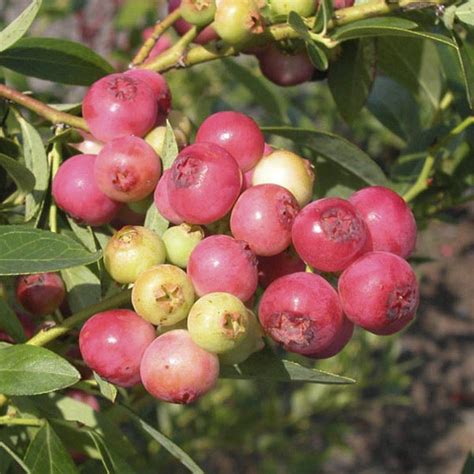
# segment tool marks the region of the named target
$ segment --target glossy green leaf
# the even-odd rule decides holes
[[[166,129],[165,136],[163,144],[163,149],[161,158],[164,170],[168,169],[171,167],[179,152],[178,145],[171,125],[167,119],[166,124]]]
[[[139,426],[165,449],[177,459],[191,472],[197,474],[203,474],[204,472],[195,462],[191,457],[172,441],[160,432],[147,423],[133,412],[132,410],[127,407],[122,405],[122,406]]]
[[[22,344],[19,344],[0,350],[0,393],[7,395],[36,395],[61,389],[72,385],[80,380],[80,373],[68,362],[56,354],[44,348]]]
[[[330,384],[351,384],[356,382],[353,379],[314,369],[304,367],[297,363],[279,358],[272,350],[268,348],[264,350],[254,354],[243,363],[237,366],[221,366],[220,376],[224,378],[243,379],[265,379],[283,382],[300,382]]]
[[[474,26],[474,0],[470,0],[456,8],[455,15],[460,21],[471,26]]]
[[[45,272],[56,271],[81,265],[93,263],[101,258],[101,252],[90,253],[79,243],[68,237],[47,231],[35,229],[23,226],[11,226],[0,226],[0,275],[12,275]]]
[[[155,232],[159,235],[162,236],[165,231],[169,226],[169,222],[160,214],[154,203],[152,203],[147,211],[144,226],[149,229]]]
[[[96,372],[93,372],[94,378],[96,381],[98,385],[100,391],[103,396],[107,399],[113,403],[114,403],[117,396],[117,390],[116,386],[100,377]]]
[[[18,190],[24,193],[32,191],[35,185],[35,178],[31,171],[24,166],[16,160],[5,155],[0,153],[0,166],[3,167],[14,181],[17,186]]]
[[[78,471],[70,456],[66,450],[60,439],[48,423],[45,423],[45,425],[39,429],[29,446],[24,460],[26,465],[30,468],[31,474],[78,474]]]
[[[266,133],[276,134],[294,141],[300,146],[309,148],[322,157],[337,164],[342,168],[360,179],[367,185],[387,185],[387,180],[383,172],[377,164],[364,152],[352,143],[337,135],[330,133],[317,130],[286,127],[263,127],[262,130]]]
[[[42,0],[33,0],[31,4],[22,11],[18,17],[14,20],[0,32],[0,52],[6,50],[14,44],[24,35],[31,25],[35,18],[42,4]]]
[[[307,43],[306,46],[308,55],[312,63],[317,69],[321,71],[327,71],[329,64],[328,58],[324,50],[315,43]]]
[[[64,281],[66,287],[68,304],[73,313],[80,311],[86,307],[99,302],[101,297],[101,288],[99,278],[86,266],[77,266],[77,267],[66,269],[61,271],[61,275]]]
[[[346,121],[352,122],[359,113],[368,98],[375,77],[376,61],[376,53],[375,42],[371,39],[360,39],[346,42],[342,46],[342,53],[338,58],[331,66],[328,77],[328,83],[333,97],[338,107],[339,112]]]
[[[26,340],[24,331],[22,326],[18,318],[15,313],[4,299],[0,297],[0,329],[4,331],[12,337],[14,341],[22,343]]]
[[[256,74],[250,69],[240,64],[234,60],[229,59],[222,62],[224,66],[234,80],[246,88],[256,103],[260,104],[268,114],[272,115],[282,121],[287,121],[287,108],[285,99],[282,94],[275,92],[275,88],[272,87],[270,82],[261,76]]]
[[[112,66],[96,53],[82,44],[67,40],[51,38],[36,38],[31,37],[21,39],[13,46],[0,54],[0,65],[25,75],[47,80],[66,84],[87,86],[106,75],[113,72]]]
[[[20,116],[17,116],[21,127],[23,142],[23,152],[26,166],[35,177],[35,184],[32,192],[27,195],[25,206],[25,220],[26,222],[34,218],[39,212],[42,207],[45,198],[49,183],[49,169],[47,157],[41,137],[34,127]]]

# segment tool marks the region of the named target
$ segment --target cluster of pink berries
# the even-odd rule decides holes
[[[232,110],[211,115],[199,126],[194,143],[186,146],[183,139],[178,156],[164,173],[154,138],[170,110],[170,92],[162,76],[152,72],[132,71],[105,77],[91,86],[84,100],[83,115],[94,138],[105,143],[97,155],[78,155],[64,161],[53,181],[53,195],[59,207],[75,219],[90,225],[109,223],[122,205],[135,205],[152,194],[158,211],[173,224],[162,236],[140,225],[127,225],[113,235],[104,252],[104,264],[111,277],[120,284],[132,285],[132,309],[110,310],[92,316],[82,328],[79,339],[80,351],[86,364],[109,382],[126,387],[142,382],[147,391],[156,398],[177,403],[190,403],[215,386],[221,364],[239,364],[264,346],[263,333],[289,351],[315,358],[328,358],[339,352],[349,342],[355,325],[377,334],[392,334],[406,326],[415,315],[419,297],[416,278],[406,259],[415,248],[416,224],[410,209],[396,193],[384,187],[369,187],[356,192],[347,200],[335,197],[313,200],[314,175],[310,162],[287,150],[275,150],[265,144],[264,135],[252,118]],[[258,308],[258,317],[251,311],[258,286],[264,289]],[[337,291],[325,278],[328,273],[339,278]],[[175,135],[185,132],[177,125]]]

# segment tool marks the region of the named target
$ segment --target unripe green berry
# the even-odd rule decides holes
[[[263,33],[263,21],[255,0],[242,0],[238,1],[232,0],[218,0],[215,15],[215,19],[212,25],[217,34],[226,42],[232,45],[239,45],[244,44],[250,40],[256,34]]]
[[[187,267],[190,255],[196,246],[204,237],[204,231],[200,226],[183,223],[181,225],[168,228],[164,233],[162,237],[166,248],[168,262],[183,268]]]
[[[234,349],[242,343],[247,336],[250,324],[247,309],[241,301],[236,297],[228,293],[218,292],[206,294],[195,302],[188,315],[188,330],[194,342],[205,350],[219,354]]]
[[[242,363],[247,359],[255,352],[262,350],[265,345],[263,341],[263,331],[259,324],[255,314],[251,311],[247,309],[247,313],[249,321],[249,328],[247,337],[245,337],[241,344],[227,352],[219,354],[219,359],[222,364],[227,365],[233,365]]]
[[[132,303],[135,310],[141,317],[155,325],[171,326],[175,324],[186,317],[194,301],[195,296],[193,287],[191,281],[184,271],[173,265],[163,264],[151,268],[140,274],[135,283],[132,293]]]
[[[288,15],[291,11],[295,11],[297,13],[302,16],[308,16],[312,15],[315,11],[317,2],[314,0],[270,0],[270,5],[272,13],[276,15]]]
[[[111,277],[116,281],[123,284],[133,283],[142,272],[155,265],[163,263],[166,258],[166,251],[164,243],[156,233],[144,227],[138,226],[125,226],[117,232],[114,235],[109,241],[104,251],[104,265]]]
[[[215,0],[181,0],[181,14],[183,19],[192,24],[199,26],[204,26],[209,24],[213,20],[216,8]]]

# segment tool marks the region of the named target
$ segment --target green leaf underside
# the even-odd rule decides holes
[[[122,406],[132,417],[137,424],[156,441],[171,454],[176,458],[193,473],[198,474],[203,474],[204,472],[187,453],[167,437],[140,418],[129,408],[123,405]]]
[[[0,226],[0,275],[13,275],[56,271],[81,265],[93,263],[101,258],[101,252],[90,253],[79,243],[68,237],[47,231],[20,226],[10,226]]]
[[[23,328],[18,318],[15,313],[4,299],[0,297],[0,328],[8,334],[17,342],[24,342],[26,338]]]
[[[0,52],[6,50],[14,44],[24,35],[31,25],[35,18],[42,4],[42,0],[33,0],[31,4],[21,12],[19,16],[14,20],[0,32]]]
[[[474,26],[474,0],[471,0],[461,5],[456,9],[455,14],[458,19],[468,25]]]
[[[13,180],[20,191],[24,193],[27,193],[33,190],[35,186],[35,178],[31,171],[24,166],[16,160],[5,155],[0,152],[0,166],[4,168],[9,175]]]
[[[61,389],[72,385],[80,380],[80,374],[70,363],[56,354],[44,348],[22,344],[13,346],[0,350],[0,393],[7,395],[36,395]]]
[[[266,133],[275,134],[289,139],[294,141],[300,146],[307,147],[326,159],[335,163],[363,181],[368,185],[388,185],[387,180],[383,172],[377,164],[364,152],[352,143],[337,135],[330,133],[317,130],[288,127],[263,127],[262,130]]]
[[[172,127],[169,121],[167,119],[166,124],[166,129],[165,136],[163,144],[163,150],[161,158],[162,160],[164,170],[168,169],[171,167],[179,152],[179,150]]]
[[[71,458],[60,439],[48,423],[39,429],[29,446],[24,460],[26,465],[30,468],[31,474],[78,474],[78,471]]]
[[[270,349],[256,353],[243,363],[237,366],[221,366],[220,376],[223,378],[242,379],[264,379],[282,382],[299,382],[329,384],[351,384],[356,382],[353,379],[336,375],[331,373],[314,369],[304,367],[298,363],[278,358]]]
[[[149,229],[155,232],[159,235],[162,236],[165,231],[169,226],[169,222],[160,214],[154,203],[152,203],[149,208],[146,214],[144,226]]]
[[[112,66],[96,53],[82,44],[67,40],[52,38],[38,38],[30,37],[19,40],[14,46],[0,54],[0,65],[25,75],[65,84],[87,86],[104,76],[113,72]]]

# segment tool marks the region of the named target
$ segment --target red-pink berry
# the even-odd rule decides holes
[[[297,216],[292,228],[293,243],[297,252],[304,261],[319,271],[328,272],[338,272],[344,269],[364,252],[367,239],[367,229],[363,219],[351,203],[341,198],[325,198],[313,202],[304,207]]]
[[[205,238],[194,248],[189,260],[187,270],[198,297],[209,293],[218,292],[230,293],[243,301],[249,300],[256,290],[258,282],[256,257],[245,242],[236,240],[231,237],[223,235],[216,235]]]
[[[332,357],[341,352],[351,339],[354,331],[354,324],[348,318],[344,317],[342,326],[340,328],[336,333],[333,338],[331,343],[327,347],[322,350],[316,352],[306,356],[316,359],[326,359]]]
[[[94,167],[94,176],[99,189],[111,199],[122,202],[133,202],[141,200],[153,192],[158,182],[161,172],[161,163],[159,157],[150,145],[141,138],[133,136],[115,138],[107,143],[98,155]]]
[[[132,311],[116,309],[98,313],[88,319],[80,331],[79,340],[80,351],[86,364],[99,375],[110,382],[125,387],[132,386],[140,382],[140,365],[141,359],[146,349],[155,339],[155,331],[154,327]]]
[[[83,102],[83,115],[91,132],[95,138],[104,142],[123,136],[134,135],[142,137],[156,124],[158,106],[154,92],[150,86],[141,80],[122,73],[109,75],[95,82],[88,90]]]
[[[76,155],[66,160],[59,168],[54,178],[52,186],[52,194],[57,205],[59,207],[80,223],[92,226],[99,226],[110,222],[119,210],[122,204],[111,199],[102,192],[97,185],[94,176],[94,166],[97,155]]]
[[[344,312],[353,323],[367,330],[379,335],[388,335],[400,331],[414,318],[419,301],[419,290],[415,274],[409,264],[402,258],[394,254],[386,252],[371,252],[365,254],[357,260],[343,272],[339,280],[338,289]]]
[[[168,182],[171,177],[171,171],[172,170],[168,169],[164,171],[162,176],[158,183],[154,193],[154,201],[155,205],[159,212],[165,219],[174,224],[179,224],[183,223],[183,220],[171,205],[168,195]]]
[[[261,256],[269,256],[278,254],[287,248],[291,242],[292,227],[299,210],[298,202],[289,191],[281,186],[274,184],[262,184],[247,189],[238,199],[232,211],[230,223],[232,234],[237,239],[246,241],[255,254]]]
[[[241,173],[236,161],[226,150],[219,146],[211,143],[196,143],[185,148],[181,151],[171,167],[171,176],[167,184],[169,201],[172,206],[185,222],[193,224],[209,224],[218,220],[223,217],[230,211],[240,192],[242,179]]]
[[[415,248],[417,228],[415,219],[411,210],[404,200],[395,192],[387,188],[379,186],[375,186],[362,189],[353,194],[349,199],[351,203],[358,211],[367,225],[370,239],[369,246],[371,250],[391,252],[405,258],[409,257]]]
[[[291,247],[276,255],[268,257],[258,256],[258,270],[259,284],[264,288],[268,287],[273,281],[283,276],[299,272],[304,272],[306,266],[303,260],[298,255],[292,247]]]
[[[260,69],[263,75],[272,82],[281,86],[291,86],[300,84],[311,80],[313,74],[315,69],[308,56],[305,50],[294,54],[289,54],[283,51],[275,45],[272,45],[258,56]]]
[[[153,341],[144,354],[141,365],[141,379],[146,390],[154,397],[160,400],[173,403],[186,404],[192,403],[215,387],[219,373],[219,361],[216,355],[206,351],[195,344],[186,330],[179,329],[166,332]]]
[[[225,111],[223,112],[218,112],[210,116],[202,123],[197,132],[196,138],[196,142],[208,142],[217,144],[227,150],[235,159],[243,172],[253,168],[262,157],[264,152],[264,137],[258,125],[253,119],[246,115],[239,112],[231,111]]]
[[[337,293],[328,282],[318,275],[310,273],[300,272],[285,276],[274,281],[265,291],[262,296],[259,307],[259,318],[265,332],[288,351],[306,355],[310,355],[326,349],[332,342],[343,323],[343,314]]]
[[[135,69],[124,72],[124,75],[135,78],[144,82],[152,89],[155,94],[158,105],[158,109],[156,123],[163,123],[166,119],[171,108],[172,98],[170,89],[166,80],[161,74],[153,71],[142,69]]]
[[[15,293],[17,301],[32,314],[37,315],[47,315],[52,313],[59,308],[65,297],[66,291],[63,281],[57,273],[40,273],[36,274],[17,276]]]

